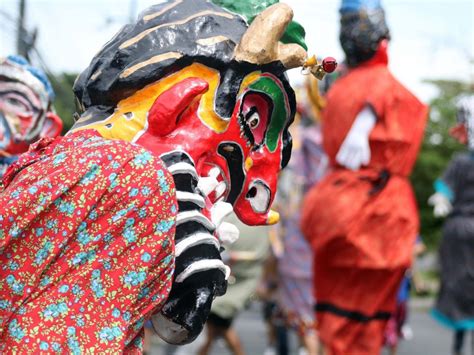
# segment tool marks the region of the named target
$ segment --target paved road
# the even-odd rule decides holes
[[[451,333],[433,320],[427,313],[430,306],[430,302],[424,301],[416,301],[412,306],[409,322],[414,334],[414,338],[411,341],[402,341],[398,355],[448,355],[450,352],[451,340]],[[235,324],[246,350],[248,355],[260,355],[264,353],[266,335],[264,326],[261,317],[258,304],[254,304],[251,308],[242,313],[237,319]],[[187,346],[179,347],[174,351],[173,355],[190,355],[195,354],[201,340],[199,337],[194,343]],[[226,350],[222,341],[219,341],[213,348],[212,355],[230,355],[230,353]],[[163,355],[167,354],[162,344],[156,344],[152,353],[154,355]],[[294,338],[293,337],[292,355],[297,353]]]

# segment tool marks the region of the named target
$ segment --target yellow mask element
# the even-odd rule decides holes
[[[220,75],[218,71],[199,63],[195,63],[139,90],[129,97],[124,99],[119,102],[113,114],[104,120],[80,127],[73,130],[95,129],[101,136],[112,139],[119,139],[127,141],[133,141],[136,136],[144,129],[147,121],[147,114],[157,97],[177,83],[188,78],[196,77],[201,78],[205,78],[209,85],[209,89],[201,98],[198,112],[198,116],[205,125],[217,133],[223,133],[227,128],[230,120],[220,117],[215,111],[214,106],[215,98],[220,80]],[[245,77],[239,91],[239,97],[243,90],[260,76],[260,72],[252,72]]]

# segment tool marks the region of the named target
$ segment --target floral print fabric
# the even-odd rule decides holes
[[[173,180],[161,160],[139,146],[123,141],[107,140],[90,131],[82,131],[62,138],[40,141],[7,170],[0,199],[0,353],[116,353],[120,352],[139,353],[144,321],[162,306],[169,293],[174,269],[174,232],[177,209]]]

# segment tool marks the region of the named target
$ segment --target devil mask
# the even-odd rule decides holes
[[[205,0],[178,0],[153,6],[141,14],[137,23],[126,26],[100,50],[89,66],[76,81],[74,89],[82,113],[73,130],[94,129],[105,137],[130,141],[141,145],[159,155],[175,151],[183,151],[192,159],[201,178],[212,174],[220,182],[218,188],[209,197],[210,204],[223,200],[232,204],[238,217],[247,224],[270,224],[278,221],[278,214],[269,209],[275,194],[277,174],[289,161],[291,150],[291,138],[288,130],[295,113],[295,98],[285,73],[287,69],[303,65],[307,51],[298,43],[280,43],[283,34],[292,39],[287,29],[292,17],[292,10],[283,3],[269,8],[256,17],[250,26],[242,17]]]
[[[51,105],[54,95],[51,85],[46,76],[42,71],[29,65],[24,58],[16,56],[10,56],[0,60],[0,157],[5,158],[13,157],[27,150],[29,145],[41,137],[54,137],[60,134],[62,127],[62,121],[51,110]]]
[[[470,151],[474,151],[474,95],[465,94],[458,97],[456,101],[457,115],[457,125],[450,130],[451,135],[457,139],[463,144],[466,144]]]

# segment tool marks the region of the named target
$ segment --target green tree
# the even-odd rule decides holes
[[[432,249],[437,248],[441,235],[441,231],[444,220],[433,217],[433,208],[427,204],[428,197],[434,193],[433,186],[434,181],[441,175],[455,152],[465,149],[465,147],[449,136],[449,129],[456,124],[456,116],[455,99],[462,93],[473,91],[473,85],[457,81],[439,80],[429,80],[428,83],[434,84],[439,91],[438,96],[430,102],[430,116],[425,133],[425,137],[422,146],[414,171],[411,177],[420,210],[421,226],[421,234],[426,244]]]
[[[73,116],[76,111],[74,95],[72,89],[75,80],[78,74],[67,73],[63,73],[57,76],[50,76],[50,80],[52,84],[55,91],[56,97],[54,102],[54,106],[57,113],[63,121],[64,125],[63,133],[67,132],[72,126],[74,122],[74,116]]]

